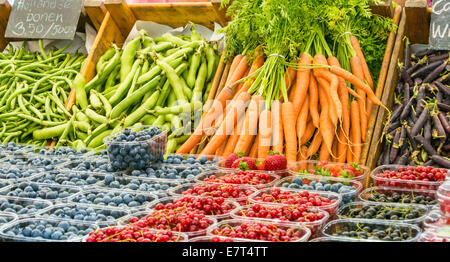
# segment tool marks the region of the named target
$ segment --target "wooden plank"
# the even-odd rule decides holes
[[[108,11],[118,27],[123,36],[126,38],[133,27],[137,19],[134,14],[125,0],[105,0],[105,5]],[[173,16],[171,19],[175,19]]]
[[[125,39],[122,35],[118,27],[112,19],[110,14],[111,13],[107,12],[100,28],[98,32],[92,49],[85,61],[82,68],[80,72],[88,83],[95,75],[96,73],[96,65],[100,57],[109,49],[115,44],[120,47],[123,46]],[[65,105],[66,109],[70,110],[72,106],[75,102],[75,91],[76,90],[72,89],[67,100]]]
[[[92,23],[96,29],[98,32],[100,28],[107,11],[104,5],[102,0],[85,0],[84,3],[84,8]]]
[[[393,31],[395,32],[391,32],[388,38],[385,52],[381,67],[377,85],[375,93],[377,97],[381,99],[384,92],[384,88],[391,58],[397,32]],[[363,145],[361,159],[361,163],[367,165],[367,159],[369,158],[372,138],[373,138],[374,129],[377,122],[377,117],[380,106],[374,106],[371,115],[369,119],[367,132],[366,139],[366,143]],[[395,24],[398,26],[399,25],[402,9],[400,6],[397,6],[395,10],[393,19]]]
[[[387,78],[388,80],[385,85],[385,91],[382,98],[382,103],[388,107],[388,108],[392,108],[393,101],[395,88],[396,87],[399,75],[399,71],[398,62],[403,60],[404,46],[404,37],[406,29],[407,16],[404,12],[399,26],[391,61],[389,68],[389,72]],[[387,110],[380,109],[377,117],[377,121],[371,145],[371,153],[368,160],[367,164],[369,168],[373,168],[377,165],[377,161],[381,153],[381,147],[382,149],[381,141],[383,133],[385,120],[388,114]]]
[[[226,8],[220,8],[222,0],[212,0],[211,3],[215,13],[221,26],[225,26],[227,23]]]
[[[406,33],[406,37],[408,37],[411,43],[428,44],[430,22],[431,18],[430,14],[427,9],[427,0],[408,0],[405,4],[405,11],[407,14],[407,25],[408,29]]]
[[[385,2],[381,4],[377,5],[371,4],[371,9],[374,14],[377,14],[385,17],[389,17],[392,18],[394,14],[394,9],[392,4],[392,0],[385,0]]]
[[[188,23],[191,22],[205,26],[211,29],[214,29],[214,22],[218,22],[221,24],[226,24],[224,17],[219,18],[211,3],[207,2],[198,2],[192,3],[180,2],[178,3],[174,3],[130,4],[129,5],[137,20],[150,21],[174,27],[180,27],[184,26]]]
[[[11,9],[11,6],[7,0],[0,0],[0,50],[3,50],[7,45],[9,41],[4,37],[6,30],[7,24],[8,22]]]

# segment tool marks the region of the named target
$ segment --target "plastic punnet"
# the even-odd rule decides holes
[[[14,166],[7,164],[0,164],[0,179],[3,181],[7,181],[11,183],[18,183],[23,181],[30,180],[36,177],[40,176],[46,172],[43,168],[35,167],[18,166]]]
[[[340,203],[342,198],[339,194],[333,192],[319,191],[310,190],[296,189],[277,187],[282,192],[289,192],[296,195],[306,191],[306,192],[320,195],[322,197],[326,198],[330,200],[336,200],[335,202],[328,205],[320,206],[316,207],[325,211],[332,216],[336,215]],[[288,203],[274,202],[265,202],[255,199],[255,198],[263,196],[264,194],[271,195],[274,188],[266,188],[257,191],[249,197],[249,203],[266,203],[280,205],[292,205]]]
[[[46,171],[54,170],[65,164],[65,163],[70,160],[63,158],[50,157],[32,153],[27,153],[27,154],[16,156],[18,155],[11,155],[3,161],[1,165],[12,166],[16,166],[24,168],[42,168]]]
[[[188,238],[188,236],[184,233],[181,232],[169,231],[172,232],[172,235],[177,237],[177,241],[168,241],[171,242],[187,242]],[[147,228],[146,230],[155,234],[157,234],[163,231],[167,231],[168,230],[163,230]],[[123,231],[123,229],[127,228],[127,226],[115,226],[113,227],[103,228],[100,230],[106,230],[109,228],[117,228]],[[85,235],[81,241],[82,242],[86,242],[90,235]],[[108,241],[100,241],[103,242],[110,242]],[[96,231],[92,232],[89,234],[96,232]]]
[[[20,217],[27,217],[35,215],[39,211],[47,208],[53,206],[52,202],[46,200],[26,198],[14,197],[4,196],[0,196],[0,212],[13,213]],[[24,213],[16,212],[18,211],[14,208],[15,209],[10,211],[11,207],[8,208],[9,205],[18,205],[22,207],[27,210],[31,210],[31,212]]]
[[[221,240],[218,242],[269,242],[267,241],[257,240],[251,239],[235,238],[225,237],[213,235],[209,235],[207,236],[203,236],[191,238],[186,242],[213,242],[212,240],[215,238],[217,238]]]
[[[288,169],[283,169],[285,170],[270,171],[264,170],[260,170],[263,171],[266,173],[272,174],[276,175],[280,177],[284,177],[288,175]],[[227,168],[225,164],[226,163],[226,159],[222,159],[214,164],[216,165],[216,166],[222,169],[229,171],[234,171],[237,169],[231,168]],[[256,162],[262,163],[266,160],[263,159],[255,158],[249,158],[252,159]],[[252,171],[256,171],[258,170],[254,170]]]
[[[353,217],[347,213],[350,209],[354,208],[373,207],[384,207],[388,209],[396,210],[407,208],[412,210],[410,211],[421,213],[420,217],[409,219],[402,219],[394,220],[390,219],[362,218],[357,218],[360,219],[374,220],[389,221],[397,221],[403,223],[416,224],[420,226],[426,218],[429,212],[429,210],[426,206],[414,204],[407,204],[385,203],[358,202],[353,203],[349,203],[339,208],[338,213],[338,217],[341,219],[352,219],[357,217]]]
[[[450,226],[443,226],[445,227],[436,228],[432,228],[428,229],[422,233],[420,237],[419,242],[450,242]]]
[[[158,196],[150,193],[136,191],[120,190],[111,190],[99,188],[92,188],[90,189],[84,189],[79,193],[72,196],[68,199],[69,203],[78,203],[95,206],[99,205],[107,207],[115,207],[128,209],[134,212],[138,211],[146,207],[145,206],[158,199]],[[115,205],[110,204],[115,202]]]
[[[119,224],[122,225],[131,225],[130,219],[135,217],[139,219],[139,220],[149,215],[156,214],[154,213],[159,211],[155,210],[150,210],[150,209],[146,211],[142,211],[134,213],[133,213],[119,220]],[[182,232],[182,233],[186,234],[189,238],[206,235],[207,231],[208,228],[189,232]],[[209,220],[209,225],[212,226],[216,224],[217,224],[217,220],[215,218],[208,216],[205,217]],[[172,231],[171,228],[166,229]]]
[[[327,237],[343,238],[348,239],[361,239],[357,237],[345,236],[340,236],[332,235],[339,229],[344,229],[348,231],[360,230],[358,231],[367,234],[367,232],[362,230],[364,227],[369,226],[377,227],[379,231],[380,230],[393,227],[399,229],[403,229],[409,231],[409,235],[407,239],[397,240],[400,242],[416,242],[419,238],[422,231],[417,225],[410,224],[397,222],[376,220],[347,219],[339,219],[328,222],[322,230],[322,234]],[[374,241],[379,241],[383,239],[373,239]],[[373,240],[369,239],[361,238],[363,239],[371,241]]]
[[[272,219],[253,217],[246,216],[241,214],[241,212],[245,212],[250,211],[253,205],[242,206],[237,208],[231,212],[231,217],[234,219],[241,219],[257,221],[261,221],[265,222],[270,223],[274,222],[293,226],[294,227],[298,226],[303,227],[307,227],[311,232],[311,237],[318,237],[322,228],[326,223],[331,216],[326,211],[316,208],[308,208],[307,211],[316,214],[322,213],[323,217],[319,220],[308,222],[285,221],[278,219]],[[276,207],[281,205],[263,203],[265,204],[260,204],[261,207]],[[294,208],[300,207],[296,205],[292,205],[293,209]]]
[[[126,128],[128,130],[138,132],[156,127],[162,131],[160,134],[156,135],[151,138],[147,140],[139,141],[134,141],[118,142],[113,140],[116,136],[120,135],[124,132],[123,130],[115,133],[107,137],[103,140],[106,146],[107,146],[108,156],[113,166],[117,170],[121,170],[134,169],[138,166],[137,161],[144,161],[146,166],[147,166],[151,163],[157,162],[163,159],[164,154],[165,154],[168,130],[166,126],[144,126],[137,126]],[[146,159],[142,159],[140,154],[131,155],[126,156],[131,158],[129,161],[123,160],[127,165],[126,167],[117,167],[114,165],[115,157],[116,153],[113,152],[117,151],[117,155],[121,148],[131,149],[138,147],[145,149],[145,153],[149,157]],[[132,163],[137,164],[134,168]]]
[[[308,174],[296,175],[292,171],[288,171],[294,175],[286,177],[282,179],[275,184],[275,187],[280,187],[287,188],[284,186],[286,183],[290,184],[294,183],[295,179],[300,179],[303,185],[308,185],[312,182],[318,182],[325,181],[330,184],[335,184],[340,183],[346,186],[353,186],[355,190],[351,190],[347,192],[336,192],[342,196],[341,205],[348,203],[353,202],[357,200],[357,196],[363,187],[361,183],[355,180],[351,180],[333,177],[326,177]],[[335,192],[330,189],[331,190],[322,190],[328,192]],[[294,186],[293,189],[297,189]],[[303,188],[298,188],[301,189]],[[314,190],[316,189],[311,189]]]
[[[314,170],[316,166],[320,165],[321,161],[311,160],[306,160],[302,161],[296,162],[289,166],[290,175],[295,174],[293,175],[300,174],[311,174],[315,175]],[[357,165],[361,170],[362,174],[351,178],[341,177],[342,178],[353,180],[360,182],[363,186],[366,184],[366,180],[369,173],[370,173],[370,169],[368,167],[361,165]],[[328,162],[324,167],[324,169],[335,169],[340,172],[342,171],[344,167],[350,165],[348,164],[332,162]],[[331,174],[329,176],[333,177]],[[327,175],[323,177],[328,177]]]
[[[89,222],[97,224],[100,228],[117,225],[117,220],[130,214],[128,210],[124,209],[109,207],[89,205],[78,204],[72,203],[67,203],[65,204],[58,204],[44,209],[37,212],[35,216],[38,217],[67,220],[74,220],[84,222]],[[89,208],[93,209],[97,215],[109,216],[113,218],[109,220],[98,220],[97,218],[90,220],[84,220],[78,219],[76,215],[71,214],[71,217],[60,217],[57,215],[58,211],[62,211],[62,210],[67,208],[71,209],[71,212],[74,212],[78,207],[82,207]]]
[[[188,182],[194,182],[195,175],[191,175],[191,177],[181,178],[172,178],[171,175],[172,172],[177,172],[179,173],[185,170],[196,171],[200,174],[201,172],[201,167],[196,169],[195,166],[189,165],[162,164],[155,164],[146,168],[146,170],[133,170],[125,171],[123,174],[124,177],[132,179],[136,179],[134,178],[150,181],[162,181],[182,184]],[[154,171],[155,173],[154,175],[149,175],[146,171],[150,169]],[[158,178],[157,174],[156,176],[156,172],[160,172],[161,174]]]
[[[96,186],[99,182],[104,180],[105,174],[70,170],[66,169],[66,170],[61,169],[56,171],[51,171],[41,175],[41,176],[34,177],[29,181],[44,184],[57,185],[77,187],[82,188],[87,187],[91,187]]]
[[[48,195],[48,191],[45,195],[36,195],[35,197],[31,197],[27,196],[26,198],[33,199],[41,199],[53,202],[51,203],[66,202],[72,196],[80,192],[81,188],[77,187],[57,185],[29,182],[23,181],[23,182],[6,187],[0,190],[0,195],[7,196],[17,197],[21,197],[20,194],[16,196],[12,194],[15,190],[19,190],[23,183],[35,184],[42,190],[43,188],[49,190],[53,192],[57,191],[58,195],[57,197],[53,198],[53,195]],[[59,195],[63,194],[63,196]]]
[[[375,187],[371,187],[364,190],[360,193],[358,198],[363,202],[386,203],[392,202],[394,200],[393,198],[391,202],[387,197],[386,201],[382,201],[382,199],[377,199],[373,197],[374,193],[383,194],[391,198],[395,193],[403,197],[399,198],[397,202],[392,203],[409,204],[408,199],[413,199],[413,204],[419,204],[428,206],[430,208],[436,206],[438,203],[436,193],[437,192],[433,190],[413,189],[401,188],[387,187],[377,186]],[[422,199],[426,199],[431,200],[427,202],[434,204],[425,204]],[[406,195],[410,198],[405,198]]]
[[[208,236],[229,237],[227,236],[223,236],[214,234],[215,229],[233,228],[241,225],[246,223],[249,227],[258,223],[268,225],[274,225],[283,230],[288,231],[288,230],[292,233],[299,233],[299,238],[291,242],[306,242],[311,235],[311,231],[307,227],[283,223],[271,222],[243,219],[231,219],[229,220],[224,220],[216,224],[209,227],[207,231]]]
[[[232,199],[242,205],[248,204],[249,196],[257,191],[257,189],[251,186],[247,185],[238,185],[228,184],[210,183],[204,182],[202,183],[189,183],[178,186],[170,189],[169,193],[174,196],[198,196],[200,195],[193,195],[186,191],[191,189],[195,186],[205,187],[209,185],[223,187],[229,187],[237,189],[241,193],[248,195],[241,197],[233,198],[232,196],[226,197],[222,194],[223,195],[214,195],[210,192],[206,192],[200,196],[210,196],[221,197],[228,199]]]
[[[206,199],[206,197],[190,196],[174,196],[176,197],[171,197],[163,198],[156,200],[147,206],[146,208],[153,210],[157,210],[155,209],[158,204],[162,204],[165,205],[170,203],[174,203],[175,200],[179,200],[185,198],[202,199]],[[225,199],[224,202],[230,209],[230,212],[223,214],[207,214],[205,213],[206,216],[215,218],[216,220],[220,220],[227,219],[231,218],[231,212],[236,208],[241,207],[238,203],[234,201],[229,199]],[[181,208],[176,208],[178,209],[183,208],[185,207],[179,207]]]
[[[7,212],[0,212],[0,231],[3,226],[16,220],[18,220],[18,216],[16,214]]]
[[[9,242],[79,242],[86,235],[90,232],[95,230],[99,227],[96,225],[88,222],[84,222],[73,220],[69,220],[53,219],[45,218],[39,217],[41,218],[26,218],[14,221],[3,226],[0,231],[0,239]],[[18,236],[15,231],[23,229],[31,224],[41,223],[39,224],[49,223],[54,227],[58,225],[63,222],[67,223],[69,227],[72,226],[76,228],[78,233],[73,236],[63,240],[50,239],[42,237],[22,236]]]
[[[437,194],[441,211],[446,218],[450,219],[450,181],[445,181],[439,188],[437,192]]]
[[[237,173],[241,171],[238,170],[217,169],[219,170],[213,170],[202,172],[202,173],[195,177],[195,181],[199,183],[207,182],[208,183],[232,184],[234,183],[228,183],[224,181],[219,182],[219,181],[215,182],[211,181],[203,181],[206,179],[212,177],[210,176],[214,176],[219,179],[225,176],[232,175],[237,175]],[[270,180],[268,183],[260,184],[246,184],[244,185],[249,185],[254,187],[258,189],[272,187],[278,182],[280,178],[278,175],[270,173],[263,171],[252,170],[244,171],[245,172],[252,172],[258,174],[266,174],[270,176]]]
[[[386,171],[396,171],[400,168],[407,168],[410,166],[394,165],[383,165],[376,168],[371,172],[370,176],[373,182],[374,186],[382,186],[403,188],[414,189],[437,190],[440,185],[444,183],[444,181],[431,181],[411,180],[384,178],[378,176]],[[448,172],[446,173],[447,180],[450,176],[450,170],[445,170]],[[418,167],[413,167],[416,168]]]

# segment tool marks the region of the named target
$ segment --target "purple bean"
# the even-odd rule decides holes
[[[444,93],[445,95],[450,96],[450,88],[446,87],[446,86],[439,82],[435,81],[436,82],[432,82],[436,85],[439,90],[440,91]]]
[[[450,168],[450,160],[447,159],[443,157],[436,154],[435,154],[431,156],[431,159],[436,163],[441,166],[445,168]]]
[[[444,128],[445,132],[448,132],[446,133],[450,134],[450,125],[447,120],[444,114],[443,113],[439,113],[438,115],[443,128]]]
[[[424,125],[427,119],[428,119],[429,113],[429,109],[427,108],[425,108],[422,112],[418,119],[415,123],[413,127],[412,126],[411,134],[412,136],[416,136]]]
[[[437,152],[429,142],[425,140],[426,139],[422,136],[415,136],[414,138],[418,143],[422,144],[423,149],[428,153],[431,155],[436,155],[437,153]]]

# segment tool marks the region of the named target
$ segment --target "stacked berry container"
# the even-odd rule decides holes
[[[359,199],[364,202],[375,202],[388,203],[411,204],[416,204],[425,205],[430,208],[435,207],[438,203],[436,191],[432,190],[414,189],[387,187],[378,186],[376,187],[371,187],[364,190],[359,194]]]
[[[437,190],[442,183],[450,176],[450,170],[439,168],[434,168],[430,166],[426,167],[418,167],[395,165],[384,165],[378,167],[372,171],[371,176],[374,186],[380,186],[395,187],[413,189]]]
[[[163,230],[147,228],[142,229],[137,227],[129,226],[114,226],[116,227],[111,227],[100,229],[90,233],[82,239],[82,242],[187,242],[188,236],[184,233],[167,230]]]
[[[450,226],[450,181],[446,181],[445,183],[440,186],[437,192],[437,194],[439,202],[440,209],[445,219]]]
[[[159,127],[153,126],[140,126],[128,128],[120,132],[115,133],[103,140],[106,145],[109,158],[113,168],[117,171],[133,169],[142,169],[155,162],[162,161],[165,153],[165,147],[168,132],[167,127],[163,126]]]
[[[220,169],[218,170],[213,170],[204,172],[195,177],[195,181],[199,183],[205,182],[210,183],[238,184],[239,185],[249,185],[254,187],[258,189],[265,188],[273,187],[280,179],[279,175],[269,173],[264,171],[246,170],[228,170]]]

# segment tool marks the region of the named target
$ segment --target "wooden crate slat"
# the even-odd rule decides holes
[[[115,22],[120,31],[124,37],[127,37],[129,33],[132,29],[137,19],[136,18],[133,12],[128,5],[125,0],[106,0],[105,5],[108,11]]]
[[[385,0],[385,2],[381,4],[377,5],[371,5],[371,9],[373,13],[387,17],[393,17],[394,13],[394,9],[393,7],[392,0]]]
[[[11,9],[11,6],[7,0],[1,0],[0,3],[0,50],[2,50],[7,46],[8,42],[5,38],[4,36],[6,31],[7,24],[8,22]]]
[[[376,90],[376,96],[381,99],[386,81],[390,62],[392,53],[396,38],[397,32],[391,32],[388,38],[385,52],[377,85]],[[374,128],[377,122],[377,117],[380,107],[374,105],[371,115],[369,119],[367,133],[366,138],[366,142],[362,149],[362,154],[361,163],[368,165],[367,164],[367,160],[369,157],[374,130]],[[397,6],[395,10],[393,19],[395,24],[399,25],[402,9],[400,6]]]
[[[405,4],[405,11],[408,11],[407,18],[407,24],[409,29],[406,33],[406,35],[409,39],[411,43],[428,44],[429,38],[431,17],[427,8],[427,0],[408,0]]]
[[[97,31],[99,31],[100,28],[107,11],[104,5],[102,0],[85,0],[84,3],[84,8],[90,19]]]

